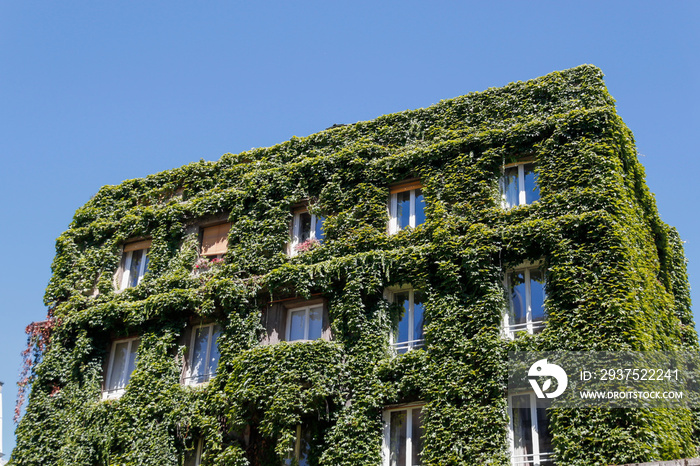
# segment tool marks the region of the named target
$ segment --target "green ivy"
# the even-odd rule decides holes
[[[76,212],[69,229],[56,241],[56,255],[45,301],[58,320],[49,347],[33,374],[31,397],[18,429],[11,465],[181,465],[184,453],[204,438],[206,465],[278,465],[301,423],[312,431],[311,465],[378,465],[381,461],[383,407],[396,403],[424,401],[424,464],[436,465],[508,464],[505,355],[511,349],[632,350],[697,350],[682,243],[676,231],[661,221],[637,157],[632,134],[617,115],[599,69],[588,65],[444,101],[430,107],[339,127],[270,147],[222,156],[218,162],[199,162],[114,186],[106,186]],[[593,409],[550,412],[558,464],[589,466],[695,456],[699,425],[697,413]],[[506,268],[543,257],[548,278],[548,324],[541,335],[510,341],[502,337],[501,322],[506,305],[502,282]],[[334,341],[261,346],[261,316],[271,300],[313,296],[326,297]],[[426,349],[392,357],[388,333],[400,311],[381,297],[385,287],[407,283],[425,291]],[[216,377],[205,386],[190,388],[179,383],[185,349],[179,342],[194,318],[219,321],[221,358]],[[137,367],[122,398],[101,402],[102,366],[113,337],[141,335]],[[391,236],[387,234],[389,184],[420,177],[426,201],[426,223]],[[505,211],[499,206],[498,181],[503,165],[525,156],[536,159],[541,200]],[[204,274],[192,273],[198,254],[197,224],[225,214],[232,224],[225,263]],[[323,245],[291,258],[285,253],[293,207],[308,198],[311,211],[326,216]],[[139,286],[116,292],[113,281],[125,240],[152,237],[149,270]]]

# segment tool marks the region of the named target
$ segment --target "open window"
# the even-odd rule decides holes
[[[148,269],[148,252],[151,246],[151,240],[145,240],[128,243],[124,246],[122,259],[117,279],[118,287],[121,290],[131,287],[135,287],[140,283]]]
[[[323,228],[325,217],[310,213],[307,207],[302,207],[294,210],[294,213],[291,226],[291,239],[288,252],[290,256],[309,250],[323,242],[325,236]]]
[[[535,170],[535,164],[532,162],[521,162],[504,166],[502,177],[500,181],[500,189],[503,208],[508,209],[520,205],[530,204],[539,199],[539,191],[538,176]]]
[[[525,393],[508,396],[509,433],[511,448],[511,464],[515,466],[546,466],[554,464],[552,449],[552,439],[549,429],[549,423],[544,400],[537,399],[534,393]]]
[[[512,339],[522,332],[532,334],[539,333],[545,328],[546,314],[545,308],[546,292],[545,274],[540,265],[532,265],[520,267],[506,273],[505,285],[509,302],[509,306],[504,324],[507,333]]]
[[[422,465],[421,453],[423,448],[422,405],[417,404],[384,409],[383,466],[418,466]]]
[[[300,424],[297,426],[295,438],[292,446],[291,444],[283,464],[291,466],[309,466],[308,458],[310,450],[311,436],[311,431]]]
[[[209,226],[202,229],[202,235],[201,256],[211,260],[221,260],[224,254],[226,253],[228,244],[228,235],[231,227],[231,223],[222,223],[213,226]]]
[[[102,397],[104,399],[119,398],[124,392],[136,365],[137,350],[140,342],[138,337],[115,340],[112,344],[111,349],[109,353]]]
[[[425,202],[422,190],[422,185],[419,180],[410,180],[390,187],[389,211],[389,223],[388,230],[391,235],[407,227],[415,227],[425,222]]]
[[[220,354],[217,343],[217,340],[221,333],[221,327],[217,324],[213,323],[195,326],[192,330],[191,343],[188,351],[186,375],[183,380],[186,385],[195,385],[207,382],[216,375]]]
[[[399,288],[390,288],[386,290],[385,295],[390,301],[400,306],[402,309],[397,326],[393,330],[391,337],[391,342],[397,353],[403,353],[415,349],[421,349],[424,345],[424,337],[423,333],[424,319],[424,297],[423,293],[408,286],[404,286]]]

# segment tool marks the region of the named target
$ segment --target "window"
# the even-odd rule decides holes
[[[123,289],[137,286],[141,281],[148,268],[148,254],[151,244],[151,240],[146,240],[142,241],[129,243],[124,246],[124,253],[122,261],[121,274],[121,279],[119,285],[119,289]]]
[[[324,217],[309,213],[305,207],[294,212],[294,215],[291,227],[291,240],[289,248],[289,255],[293,256],[300,252],[308,250],[322,242],[325,236],[323,228]]]
[[[413,228],[425,222],[425,203],[422,191],[422,186],[419,181],[410,181],[394,186],[390,188],[389,217],[390,217],[389,228],[389,233],[393,234],[409,226]]]
[[[309,466],[308,458],[309,454],[311,437],[309,429],[304,429],[300,423],[297,427],[294,445],[290,448],[283,464],[285,465],[304,466]]]
[[[384,425],[383,466],[422,466],[421,455],[423,447],[423,432],[421,414],[423,406],[410,406],[402,408],[384,410]]]
[[[423,348],[424,342],[423,332],[424,316],[423,293],[415,290],[409,287],[405,287],[393,290],[389,290],[388,294],[391,301],[401,306],[403,310],[400,315],[399,322],[392,335],[392,343],[398,353],[404,353],[413,349]]]
[[[203,445],[203,440],[199,439],[196,443],[194,448],[186,451],[185,453],[183,466],[200,466],[202,457]]]
[[[117,340],[113,342],[109,357],[107,368],[107,375],[103,393],[103,399],[117,398],[123,394],[136,365],[137,350],[139,343],[138,337],[133,338]]]
[[[509,311],[506,317],[506,330],[511,338],[515,337],[518,332],[540,333],[545,325],[545,309],[544,305],[546,297],[545,275],[539,267],[529,267],[513,270],[506,275],[506,289],[509,295]]]
[[[287,313],[286,338],[287,341],[305,341],[314,340],[322,337],[323,329],[323,304],[318,305],[289,309]]]
[[[500,187],[503,207],[507,209],[519,205],[530,204],[540,198],[539,194],[538,177],[534,169],[534,163],[519,163],[514,165],[506,166],[500,183]]]
[[[217,340],[221,333],[221,327],[217,324],[207,324],[193,327],[191,343],[189,350],[187,375],[184,379],[185,385],[194,385],[206,382],[215,376],[220,356]]]
[[[206,227],[202,231],[202,239],[201,256],[211,259],[220,259],[227,252],[228,238],[229,231],[231,227],[231,223],[222,223],[222,224]]]
[[[508,407],[512,459],[511,464],[515,466],[528,466],[553,465],[551,438],[548,419],[543,400],[538,400],[533,392],[509,396]]]

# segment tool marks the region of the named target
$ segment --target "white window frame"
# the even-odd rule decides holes
[[[301,209],[295,212],[292,221],[292,234],[289,249],[289,256],[295,256],[298,254],[297,247],[301,243],[300,239],[301,233],[301,215],[307,213],[311,215],[311,223],[310,227],[309,240],[317,240],[316,233],[317,224],[319,216],[308,211],[308,209]]]
[[[137,282],[137,287],[139,283],[140,284],[147,269],[147,255],[150,249],[151,248],[145,248],[126,252],[124,267],[122,275],[121,285],[119,289],[123,290],[130,287],[129,284],[131,280],[131,263],[134,252],[139,251],[143,251],[143,256],[141,262],[139,266]]]
[[[406,191],[398,193],[391,193],[390,197],[389,210],[390,221],[389,222],[389,233],[392,234],[398,233],[401,229],[398,224],[398,195]],[[410,193],[409,208],[409,225],[412,229],[416,227],[416,191],[424,188],[418,188],[407,191]]]
[[[514,466],[522,466],[526,465],[539,466],[552,466],[554,463],[553,452],[540,452],[539,437],[539,420],[537,414],[537,399],[534,392],[521,392],[512,394],[508,396],[508,406],[507,406],[509,421],[509,445],[511,457],[511,464]],[[524,396],[529,394],[530,408],[531,426],[532,432],[531,436],[533,445],[532,448],[533,453],[530,455],[522,455],[516,458],[515,451],[515,435],[513,421],[513,397]]]
[[[525,177],[524,166],[532,164],[534,167],[535,163],[533,160],[529,160],[506,165],[503,168],[503,173],[500,181],[501,199],[502,209],[508,209],[527,204],[527,195],[525,185]],[[508,206],[507,203],[505,185],[505,171],[508,169],[517,167],[518,173],[517,177],[518,181],[518,205]]]
[[[424,348],[425,342],[425,338],[417,339],[414,338],[415,324],[415,313],[414,309],[415,303],[415,294],[416,290],[411,285],[406,285],[396,288],[390,288],[385,291],[385,298],[392,303],[395,304],[396,295],[407,291],[409,294],[408,326],[409,328],[409,339],[404,342],[396,342],[398,328],[394,329],[392,328],[390,335],[390,343],[392,347],[397,353],[401,350],[409,351]]]
[[[213,347],[218,343],[213,340],[214,329],[220,324],[214,323],[210,323],[208,324],[203,324],[192,327],[192,332],[190,341],[190,345],[188,353],[188,358],[187,373],[183,380],[184,384],[190,386],[205,384],[209,382],[216,374],[218,370],[218,363],[214,373],[208,373],[200,375],[197,380],[191,374],[194,362],[194,349],[197,331],[202,328],[208,327],[208,344],[204,361],[206,363],[209,361]]]
[[[102,398],[103,400],[119,398],[124,394],[132,375],[133,371],[129,375],[124,386],[111,390],[107,389],[111,384],[112,371],[116,352],[116,346],[121,343],[128,343],[127,349],[127,353],[131,355],[131,349],[135,342],[139,342],[139,337],[132,337],[130,338],[113,340],[109,356],[107,370]],[[125,363],[124,372],[128,371],[129,365]]]
[[[421,402],[419,403],[413,403],[402,405],[387,407],[383,410],[383,423],[382,466],[390,466],[390,444],[391,422],[391,412],[407,411],[406,441],[406,466],[414,466],[412,455],[413,430],[412,411],[416,409],[420,409],[424,408],[425,404]]]
[[[292,342],[302,342],[315,341],[309,339],[309,331],[310,313],[311,309],[320,308],[321,312],[321,334],[317,339],[323,338],[324,304],[315,304],[293,308],[287,310],[286,326],[285,331],[285,341]],[[290,340],[291,334],[291,329],[292,313],[305,310],[304,339]]]
[[[546,275],[542,267],[542,262],[519,266],[506,272],[504,283],[506,298],[508,307],[503,320],[503,327],[506,334],[510,339],[515,339],[518,332],[527,331],[528,334],[534,334],[536,330],[541,330],[545,328],[546,324],[546,318],[540,321],[533,321],[532,316],[532,296],[530,272],[534,270],[541,271],[544,277],[545,285],[545,298],[546,296]],[[525,277],[526,293],[525,291],[526,322],[521,324],[510,324],[510,317],[513,312],[513,305],[511,291],[510,275],[516,272],[523,272]]]

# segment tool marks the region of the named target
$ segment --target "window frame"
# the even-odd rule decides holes
[[[296,433],[293,448],[290,448],[284,461],[283,465],[304,464],[308,465],[308,457],[310,452],[311,442],[309,441],[311,436],[307,426],[305,429],[301,424],[297,424],[296,429]],[[306,457],[304,459],[306,463],[301,463],[302,459],[302,439],[307,438],[307,444],[308,450],[305,451]]]
[[[301,221],[301,215],[307,213],[311,216],[311,220],[309,236],[308,240],[316,240],[320,245],[325,238],[316,239],[316,234],[317,224],[321,217],[321,225],[325,221],[325,217],[310,212],[307,206],[303,208],[295,209],[293,212],[293,216],[291,224],[290,239],[288,250],[288,255],[291,257],[295,256],[300,253],[297,249],[298,246],[303,243],[300,239],[302,222]]]
[[[324,317],[324,313],[325,307],[324,303],[316,303],[287,309],[286,312],[285,341],[290,342],[307,342],[314,341],[318,339],[323,339]],[[290,339],[292,328],[291,330],[292,313],[305,310],[304,325],[304,338],[292,340]],[[319,336],[313,339],[309,339],[309,334],[310,310],[319,307],[321,316],[321,331]]]
[[[537,407],[537,398],[534,392],[527,391],[510,394],[508,397],[507,404],[507,412],[509,420],[508,427],[509,447],[512,466],[523,466],[527,465],[538,466],[550,466],[554,465],[553,451],[545,452],[540,452],[540,433],[539,418],[537,414],[537,409],[547,409]],[[520,455],[516,459],[515,450],[515,438],[513,408],[513,397],[529,396],[529,402],[531,426],[532,454],[528,455]],[[551,431],[548,436],[551,438]]]
[[[503,321],[503,327],[505,332],[510,339],[515,339],[518,333],[524,331],[528,334],[532,335],[536,333],[540,333],[546,326],[546,306],[544,306],[547,296],[546,288],[547,279],[544,267],[544,262],[541,260],[533,263],[524,264],[506,271],[504,281],[504,287],[508,306]],[[526,310],[525,323],[510,323],[510,318],[514,313],[514,307],[511,288],[511,274],[523,271],[526,286],[525,297],[525,306]],[[532,302],[531,271],[538,270],[543,275],[543,282],[544,294],[543,305],[545,314],[541,320],[533,320],[532,313]]]
[[[410,285],[402,285],[404,286],[385,289],[385,299],[396,305],[396,295],[407,292],[409,293],[408,325],[409,335],[409,339],[404,342],[397,342],[398,332],[398,328],[392,328],[390,334],[390,344],[393,350],[398,354],[406,353],[412,350],[425,349],[425,337],[423,332],[423,338],[419,339],[415,339],[415,295],[416,291],[421,292]],[[423,323],[423,331],[425,325],[425,310],[424,308]]]
[[[503,165],[501,177],[499,181],[499,188],[501,196],[501,204],[503,209],[508,210],[520,206],[533,204],[527,202],[527,193],[525,185],[525,166],[530,165],[536,166],[536,162],[532,159],[528,159],[509,164]],[[505,180],[506,169],[507,170],[512,168],[517,168],[518,172],[517,178],[518,182],[518,203],[515,205],[508,205]],[[531,202],[536,202],[540,199],[539,194],[539,182],[538,185],[538,198]]]
[[[217,343],[213,338],[217,326],[221,334],[222,330],[221,325],[215,322],[194,325],[191,330],[190,345],[188,348],[187,363],[187,367],[182,382],[185,386],[196,386],[205,384],[215,377],[218,371],[218,367],[219,361],[217,361],[217,366],[213,371],[199,375],[196,379],[192,375],[192,370],[194,366],[194,350],[197,331],[202,328],[208,327],[208,343],[204,361],[208,364],[212,350]]]
[[[119,277],[118,290],[120,291],[137,286],[141,283],[145,274],[148,270],[148,253],[151,247],[151,240],[145,240],[136,242],[128,243],[124,246],[122,255],[123,261],[120,279]],[[137,275],[136,285],[132,286],[130,284],[132,278],[131,275],[131,266],[133,255],[137,251],[143,251],[142,258]]]
[[[383,422],[382,449],[382,466],[390,466],[391,462],[390,450],[391,434],[391,413],[401,411],[407,411],[406,418],[412,422],[407,422],[406,431],[406,466],[413,466],[416,464],[412,459],[413,434],[414,426],[412,420],[412,414],[413,410],[418,409],[424,410],[425,402],[415,402],[401,405],[397,405],[385,407],[382,414]],[[421,428],[423,428],[423,423],[421,417]]]
[[[193,466],[199,466],[201,465],[203,450],[204,442],[202,438],[198,438],[196,446],[194,450],[194,461]],[[188,461],[187,455],[187,451],[183,460],[183,465],[187,466],[187,459]]]
[[[389,219],[388,230],[389,234],[395,234],[407,227],[415,228],[419,225],[416,225],[416,191],[425,189],[422,184],[418,179],[405,181],[390,188],[390,193],[388,209],[389,213]],[[398,220],[398,195],[406,191],[410,191],[409,208],[409,224],[399,229]],[[425,196],[423,201],[425,204]]]
[[[113,389],[109,389],[112,381],[112,373],[116,352],[116,345],[123,343],[128,343],[127,351],[130,356],[131,350],[134,343],[140,344],[140,336],[134,336],[136,337],[122,338],[113,340],[109,354],[108,359],[106,376],[104,378],[104,386],[102,392],[102,399],[104,400],[121,398],[120,397],[124,394],[129,383],[132,375],[136,368],[138,357],[138,346],[136,349],[136,354],[134,357],[134,367],[126,379],[124,386]],[[128,369],[129,365],[125,363],[123,375],[124,375]]]

